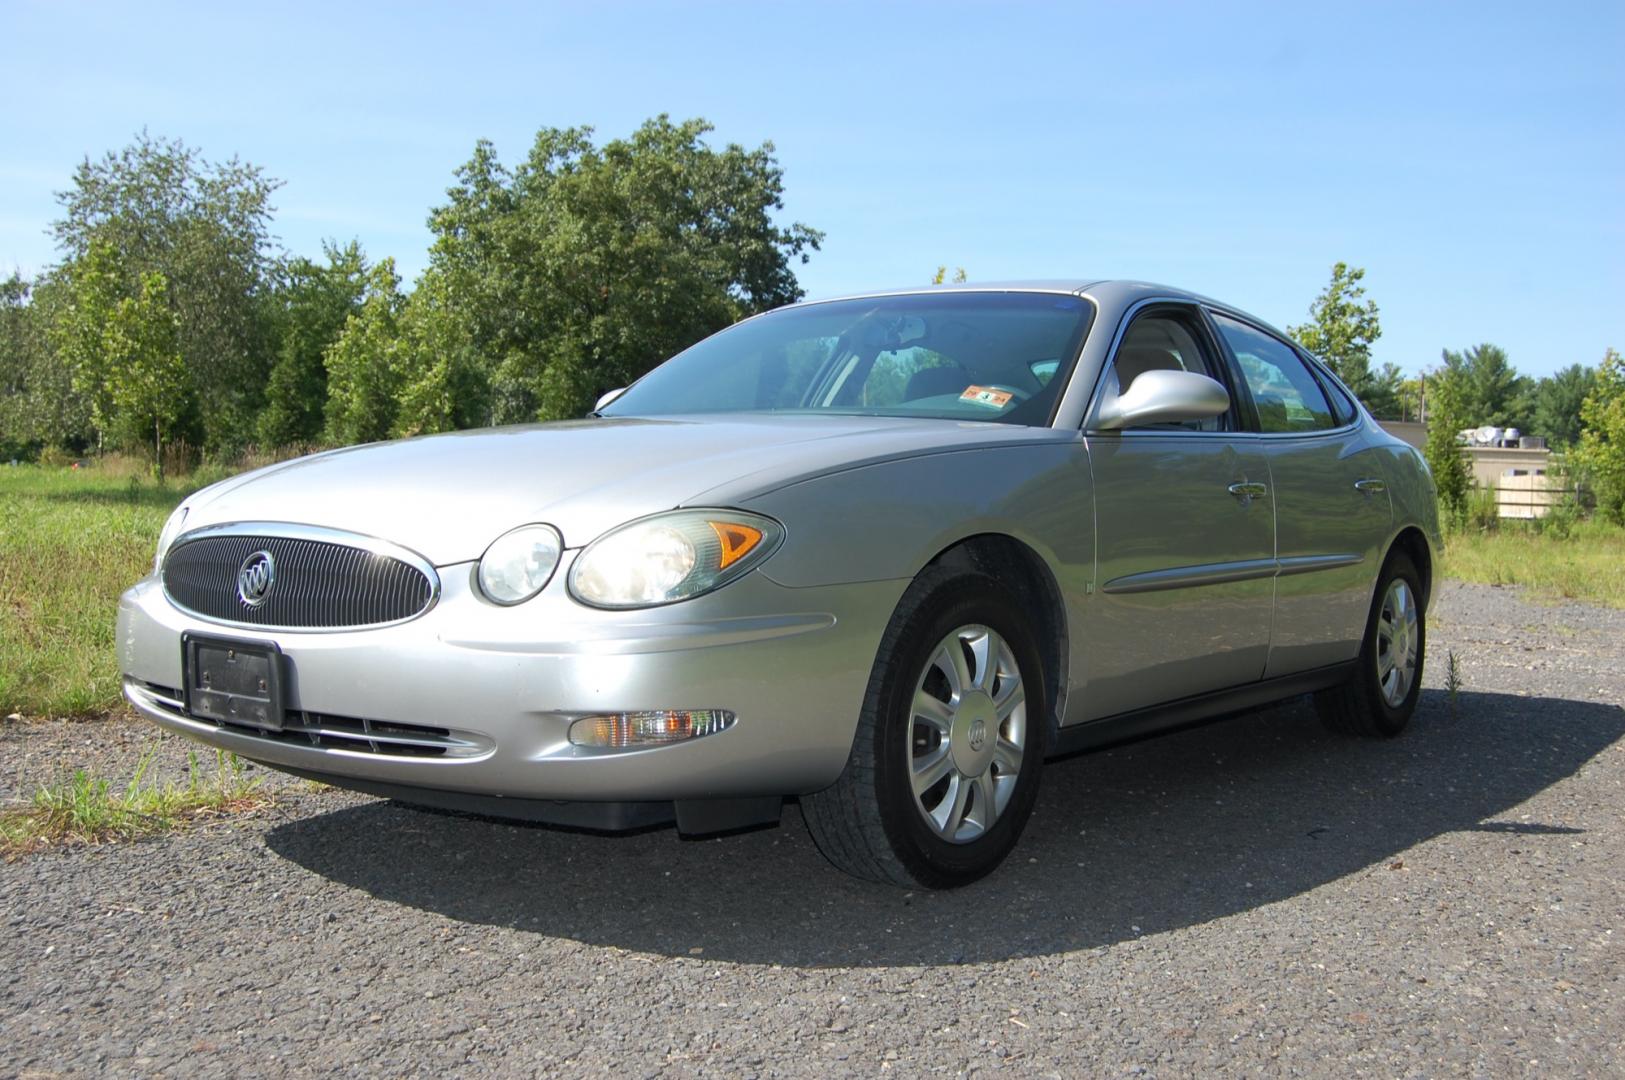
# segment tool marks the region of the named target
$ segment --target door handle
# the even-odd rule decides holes
[[[1237,482],[1229,485],[1227,491],[1245,506],[1249,504],[1252,499],[1266,497],[1268,493],[1268,486],[1261,482]]]
[[[1369,478],[1357,480],[1354,484],[1355,489],[1364,494],[1369,495],[1381,493],[1387,489],[1384,481],[1380,479]]]

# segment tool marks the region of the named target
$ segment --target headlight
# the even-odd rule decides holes
[[[560,534],[549,525],[533,524],[517,528],[501,536],[489,546],[479,562],[478,577],[481,590],[491,601],[505,606],[519,604],[531,598],[547,584],[557,566],[562,550]]]
[[[599,608],[641,608],[676,602],[710,592],[741,576],[770,556],[784,536],[783,527],[771,519],[735,510],[693,510],[667,513],[624,525],[595,540],[575,561],[569,574],[569,590],[578,601]]]
[[[154,574],[160,570],[168,550],[182,530],[190,508],[183,504],[173,511],[166,521],[160,533],[156,549],[154,564]]]

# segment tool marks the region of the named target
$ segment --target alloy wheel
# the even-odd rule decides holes
[[[1403,578],[1396,578],[1390,584],[1384,597],[1378,619],[1376,657],[1377,675],[1383,698],[1391,708],[1398,708],[1406,699],[1415,680],[1418,664],[1418,648],[1419,634],[1417,605],[1412,590]]]
[[[1027,742],[1026,697],[1020,669],[1006,640],[985,625],[964,625],[945,636],[932,651],[916,684],[911,707],[909,762],[911,784],[915,805],[934,834],[952,843],[971,843],[992,828],[1015,791]]]

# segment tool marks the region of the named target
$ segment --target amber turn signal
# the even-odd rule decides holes
[[[719,570],[725,569],[757,547],[764,535],[762,531],[749,525],[736,522],[714,520],[706,522],[716,534],[720,543]]]

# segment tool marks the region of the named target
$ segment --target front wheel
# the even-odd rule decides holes
[[[1315,706],[1324,724],[1335,732],[1371,736],[1396,736],[1407,726],[1419,699],[1425,652],[1425,613],[1419,576],[1409,557],[1397,551],[1388,558],[1375,593],[1356,670],[1346,683],[1315,694]]]
[[[931,568],[910,587],[886,631],[871,679],[847,768],[833,787],[802,799],[803,814],[817,846],[836,866],[859,877],[941,889],[970,883],[994,869],[1015,846],[1036,798],[1047,728],[1047,696],[1038,651],[1024,617],[997,583],[984,575]]]

